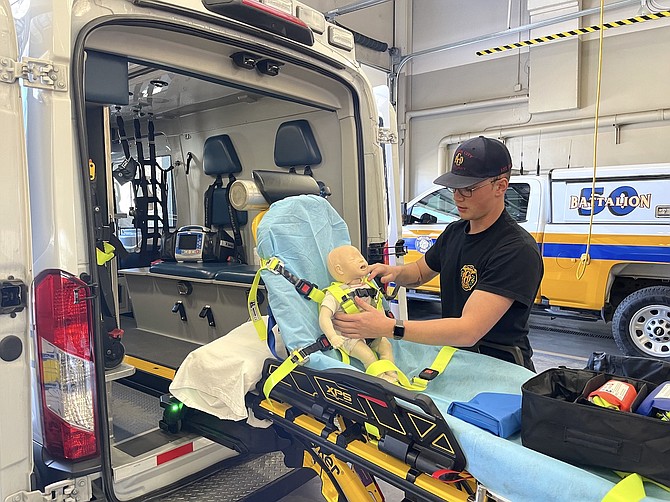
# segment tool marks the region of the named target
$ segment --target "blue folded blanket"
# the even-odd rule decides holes
[[[520,431],[521,427],[521,396],[517,394],[483,392],[478,394],[469,401],[465,402],[456,401],[451,403],[448,408],[448,414],[479,427],[501,437],[506,438]]]

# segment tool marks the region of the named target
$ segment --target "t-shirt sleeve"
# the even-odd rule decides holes
[[[425,259],[426,263],[430,269],[434,271],[439,273],[441,270],[441,256],[440,250],[444,248],[447,237],[446,237],[448,226],[440,235],[437,239],[433,246],[431,246],[425,254]]]
[[[527,306],[533,305],[543,273],[543,267],[542,260],[538,252],[531,245],[510,243],[500,247],[488,261],[484,271],[478,281],[476,289],[482,290],[515,300]]]

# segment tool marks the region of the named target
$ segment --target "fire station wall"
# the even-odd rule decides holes
[[[655,113],[656,119],[639,124],[623,125],[617,130],[612,124],[622,123],[628,114],[655,111],[670,108],[670,95],[667,91],[667,83],[670,79],[670,66],[663,63],[670,46],[670,28],[665,21],[650,21],[646,30],[630,30],[626,27],[604,39],[600,116],[613,118],[599,127],[598,165],[670,162],[670,144],[666,139],[670,130],[670,122],[664,121],[662,112]],[[593,36],[580,42],[579,67],[576,75],[579,85],[579,101],[577,109],[530,114],[527,101],[511,105],[460,111],[404,119],[406,138],[401,144],[401,156],[404,160],[405,186],[404,200],[408,200],[429,186],[432,181],[446,166],[438,166],[438,145],[443,138],[452,135],[484,134],[497,137],[501,130],[593,118],[595,111],[598,53],[598,38]],[[531,53],[514,51],[504,56],[412,75],[409,79],[408,104],[406,110],[425,110],[486,100],[529,95],[529,75],[533,70],[532,48]],[[534,172],[539,158],[542,171],[557,167],[592,165],[593,149],[593,125],[585,126],[583,120],[580,125],[557,132],[529,129],[524,135],[508,134],[507,141],[516,169],[520,167],[522,158],[526,172]],[[550,100],[550,88],[541,90]],[[450,145],[448,163],[456,145]],[[521,84],[521,90],[515,91],[515,84]],[[495,46],[499,41],[493,41],[488,45]]]

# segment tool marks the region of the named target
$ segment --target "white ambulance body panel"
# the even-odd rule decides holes
[[[0,382],[4,382],[0,387],[0,500],[4,501],[10,495],[29,491],[32,468],[31,372],[32,343],[29,331],[29,309],[26,304],[32,277],[30,246],[30,223],[28,211],[28,193],[25,145],[23,135],[23,112],[19,80],[14,81],[13,71],[18,59],[18,53],[13,19],[8,0],[0,0],[0,137],[2,141],[3,162],[0,171],[3,189],[0,199],[0,283],[2,289],[2,306],[0,312]],[[18,311],[21,304],[26,305],[22,310],[11,313],[13,304]]]
[[[78,312],[77,332],[63,335],[60,347],[30,314],[35,298],[13,316],[0,313],[0,378],[7,383],[0,391],[0,502],[19,494],[22,500],[56,499],[75,489],[82,502],[103,493],[111,500],[128,500],[176,487],[238,453],[211,441],[189,433],[146,454],[122,447],[113,433],[113,376],[104,371],[102,286],[96,281],[102,269],[95,262],[96,214],[103,214],[102,226],[117,224],[119,239],[132,252],[139,248],[137,230],[128,225],[134,215],[117,211],[122,195],[112,191],[114,171],[125,158],[116,119],[126,121],[132,156],[141,142],[147,149],[149,117],[156,124],[156,155],[171,172],[170,228],[204,223],[203,194],[215,178],[204,170],[204,147],[208,138],[229,135],[243,165],[237,179],[252,179],[252,170],[289,170],[276,162],[273,151],[279,126],[299,119],[310,123],[323,160],[313,167],[314,177],[332,192],[329,201],[347,223],[353,244],[363,249],[396,243],[398,228],[389,233],[385,177],[374,91],[355,59],[353,34],[326,22],[322,15],[292,0],[272,4],[306,19],[315,41],[312,46],[209,11],[200,0],[75,0],[67,2],[15,2],[13,17],[7,0],[0,0],[0,134],[3,146],[2,184],[6,189],[0,201],[0,282],[3,288],[3,311],[9,312],[18,281],[25,283],[28,294],[49,276],[58,290],[54,316],[63,308]],[[149,291],[146,312],[134,312],[138,330],[141,319],[176,323],[173,333],[182,334],[180,319],[159,303],[160,295]],[[120,88],[114,74],[96,73],[86,64],[96,54],[118,59],[127,71]],[[278,75],[233,63],[233,56],[240,51],[278,65]],[[256,213],[251,212],[242,233],[249,264],[253,262],[251,222]],[[21,86],[8,71],[21,57],[29,64]],[[191,316],[194,331],[204,326],[197,344],[222,335],[197,322],[197,314]],[[154,285],[147,265],[129,280]],[[116,296],[116,262],[107,264]],[[143,121],[137,142],[133,136],[133,119]],[[33,295],[51,305],[49,293],[43,289]],[[272,11],[267,2],[251,2],[254,8]],[[105,180],[107,194],[90,187]],[[45,409],[51,415],[51,427],[44,427]],[[40,372],[59,369],[40,380]],[[398,159],[395,143],[390,157]],[[171,335],[152,333],[167,341]],[[76,376],[74,384],[62,375]]]

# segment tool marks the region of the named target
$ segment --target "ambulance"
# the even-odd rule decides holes
[[[283,441],[272,428],[247,433],[254,448],[231,439],[227,447],[195,434],[168,435],[158,427],[161,411],[158,396],[165,392],[175,369],[191,350],[221,336],[247,320],[246,298],[256,267],[251,224],[262,206],[240,211],[230,205],[232,183],[244,179],[264,188],[261,200],[302,193],[325,196],[347,223],[352,241],[370,261],[384,259],[389,239],[388,199],[397,196],[397,188],[387,194],[384,161],[397,159],[392,117],[381,127],[373,90],[355,56],[353,33],[327,21],[321,13],[293,0],[80,0],[58,1],[0,0],[0,132],[4,156],[1,181],[7,190],[0,199],[0,315],[0,401],[0,502],[123,500],[162,496],[226,467],[230,483],[219,488],[231,501],[259,494],[259,501],[277,497],[299,482],[281,461],[264,454]],[[249,475],[249,461],[259,474]],[[240,196],[260,197],[242,190]]]
[[[595,176],[592,168],[555,169],[542,176],[522,175],[512,176],[505,198],[506,209],[519,224],[534,236],[542,253],[545,271],[537,299],[538,309],[560,319],[565,316],[581,319],[603,319],[611,324],[613,337],[621,351],[626,355],[670,359],[670,216],[670,193],[667,189],[670,165],[663,164],[598,167]],[[404,217],[403,236],[408,249],[407,262],[416,261],[430,248],[448,223],[460,218],[452,195],[445,187],[434,186],[407,203]],[[439,294],[439,276],[421,287],[408,292],[410,297],[436,300]],[[593,217],[591,208],[593,192]]]

